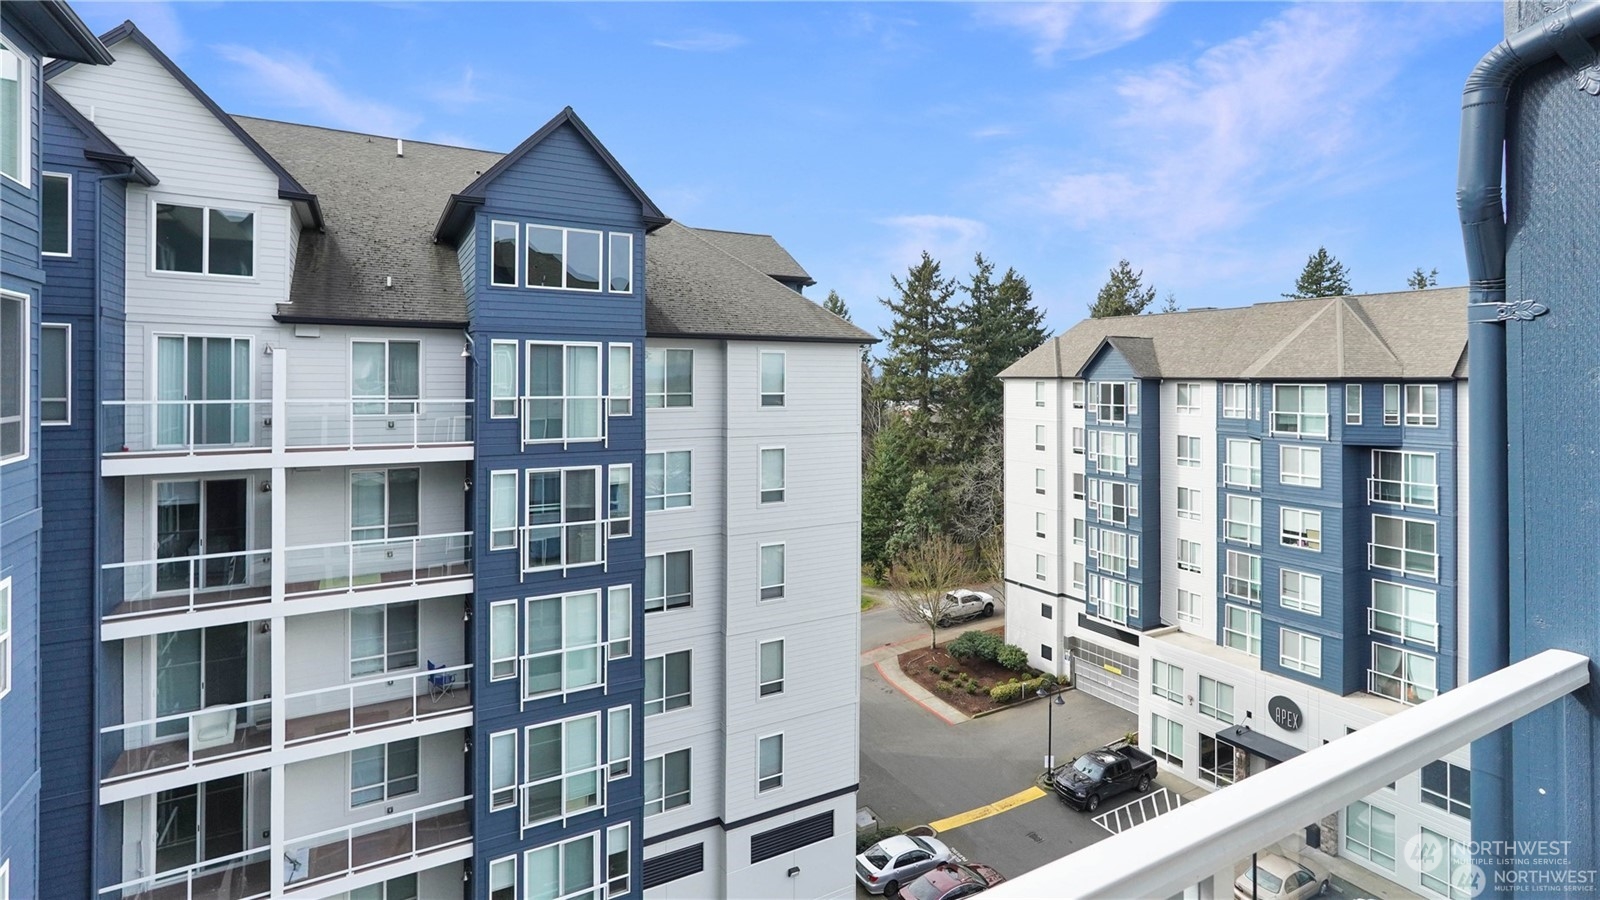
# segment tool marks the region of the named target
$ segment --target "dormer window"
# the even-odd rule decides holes
[[[254,249],[253,212],[156,203],[154,267],[157,271],[247,277],[253,275]]]
[[[528,286],[583,291],[599,291],[601,278],[601,232],[530,224],[527,228],[527,249],[526,278]]]

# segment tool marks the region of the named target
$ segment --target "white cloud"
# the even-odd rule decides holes
[[[266,53],[239,45],[218,45],[214,49],[222,57],[238,65],[249,77],[250,85],[264,100],[305,114],[316,123],[368,133],[403,136],[415,129],[422,121],[420,116],[387,104],[354,96],[339,87],[307,59],[283,52]]]
[[[129,19],[168,56],[177,59],[191,46],[187,34],[179,19],[177,8],[179,3],[155,2],[97,3],[76,4],[77,10],[97,34],[107,31]]]
[[[746,44],[746,39],[738,34],[700,30],[684,34],[680,37],[671,39],[657,39],[652,41],[653,46],[688,52],[724,52]]]
[[[489,96],[476,86],[476,74],[471,66],[465,67],[460,78],[453,82],[435,85],[424,90],[424,93],[436,102],[447,107],[457,107],[477,104],[486,101]]]
[[[916,214],[899,216],[880,220],[879,224],[887,226],[894,234],[881,255],[884,268],[880,270],[901,273],[919,261],[921,253],[925,251],[941,264],[947,275],[970,263],[975,253],[983,250],[990,233],[987,225],[978,220],[948,215]]]
[[[971,138],[982,139],[1011,136],[1017,133],[1017,129],[1011,126],[998,124],[981,127],[971,132]]]
[[[1114,2],[986,3],[977,7],[975,13],[980,23],[1019,31],[1034,39],[1033,54],[1039,65],[1052,65],[1059,53],[1070,59],[1082,59],[1108,52],[1142,37],[1151,29],[1163,10],[1163,3],[1147,0],[1147,2]]]

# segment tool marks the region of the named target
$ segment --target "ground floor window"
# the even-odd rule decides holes
[[[1151,720],[1151,738],[1152,754],[1175,765],[1182,765],[1183,741],[1183,724],[1152,713]]]
[[[1224,787],[1235,782],[1235,757],[1234,748],[1217,740],[1211,735],[1202,734],[1199,738],[1200,754],[1199,773],[1202,780],[1217,787]]]
[[[1347,852],[1367,859],[1390,871],[1395,869],[1396,842],[1395,829],[1395,818],[1393,814],[1359,800],[1346,808],[1345,839],[1345,848]]]

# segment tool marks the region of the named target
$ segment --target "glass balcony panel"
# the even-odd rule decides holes
[[[358,400],[331,399],[325,400],[285,399],[285,446],[300,449],[344,449],[423,446],[471,442],[471,399],[444,400],[389,399],[362,398]]]
[[[469,710],[472,705],[472,664],[440,666],[429,661],[423,671],[365,679],[348,684],[290,694],[285,697],[286,745],[290,746]]]
[[[102,782],[108,783],[174,769],[183,769],[210,762],[258,753],[270,749],[272,709],[270,699],[234,704],[208,706],[201,709],[105,727],[101,731]]]
[[[457,533],[291,547],[285,550],[286,568],[286,597],[292,597],[393,586],[464,577],[471,574],[471,533]]]

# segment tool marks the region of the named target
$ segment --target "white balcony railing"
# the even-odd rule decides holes
[[[523,444],[544,443],[567,444],[571,443],[605,441],[609,417],[605,413],[609,398],[599,394],[588,396],[558,396],[544,397],[522,396],[519,400]]]
[[[1486,735],[1588,685],[1589,659],[1569,651],[1548,650],[1272,767],[988,890],[984,900],[1050,900],[1072,898],[1172,897],[1200,884],[1202,897],[1230,896],[1231,883],[1216,884],[1218,874],[1232,881],[1236,863],[1285,836]]]
[[[214,900],[221,897],[230,900],[254,900],[270,896],[269,864],[271,859],[271,848],[261,847],[183,867],[127,881],[99,890],[99,897],[109,900]]]
[[[267,449],[271,443],[271,402],[266,400],[226,399],[207,400],[105,401],[102,405],[102,433],[107,444],[101,449],[108,454],[172,454],[185,455]]]
[[[472,795],[462,797],[291,840],[286,842],[283,863],[286,869],[286,888],[294,892],[355,871],[412,858],[471,841]]]
[[[425,669],[409,675],[384,676],[332,687],[293,693],[285,696],[286,742],[289,746],[466,711],[471,708],[471,664]]]
[[[102,615],[106,621],[217,608],[267,601],[270,597],[270,574],[271,550],[249,550],[107,564],[102,567]]]
[[[370,399],[290,399],[285,400],[283,428],[285,445],[291,449],[314,449],[408,448],[470,442],[472,401],[464,399],[437,400],[415,399],[400,400]]]
[[[271,700],[259,700],[235,704],[210,706],[202,709],[101,728],[102,783],[109,783],[169,770],[189,768],[197,765],[270,750]]]
[[[471,574],[471,531],[442,534],[298,546],[284,549],[286,570],[285,596],[290,598],[334,592],[346,592],[375,587],[388,587],[464,577]]]

